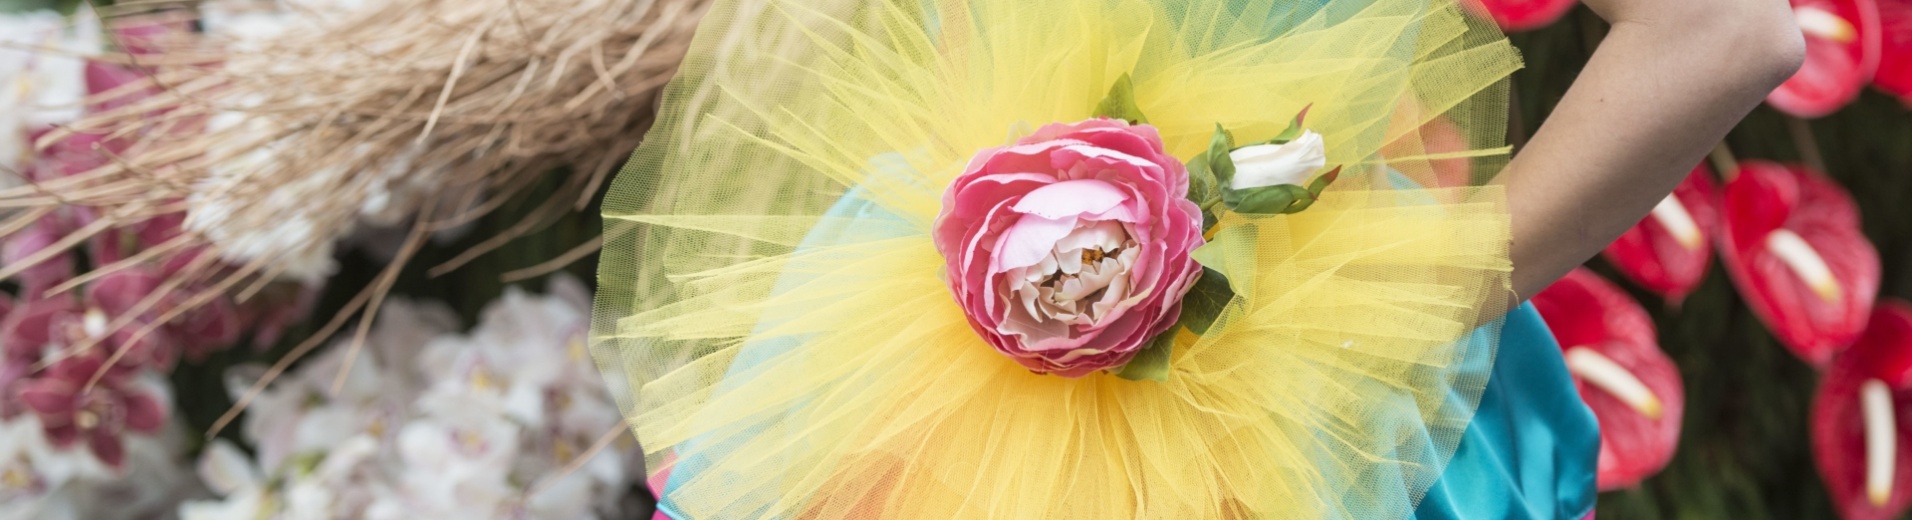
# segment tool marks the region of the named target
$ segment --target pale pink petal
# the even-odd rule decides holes
[[[1051,219],[1035,215],[1024,215],[1002,234],[994,249],[995,256],[990,268],[990,273],[998,273],[1014,268],[1035,265],[1052,251],[1057,241],[1070,233],[1076,227],[1077,219],[1073,216]]]
[[[1059,219],[1067,216],[1096,215],[1122,208],[1121,204],[1129,200],[1129,195],[1115,185],[1098,180],[1069,180],[1046,185],[1027,193],[1013,206],[1014,210],[1021,213],[1040,216],[1047,219]],[[1108,217],[1122,220],[1134,219],[1124,211],[1122,217]]]

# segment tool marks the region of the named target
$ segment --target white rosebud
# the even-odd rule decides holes
[[[1312,174],[1326,166],[1325,149],[1321,135],[1312,131],[1305,131],[1300,137],[1282,145],[1266,144],[1243,147],[1230,152],[1236,171],[1230,185],[1230,189],[1241,190],[1283,184],[1305,186]]]

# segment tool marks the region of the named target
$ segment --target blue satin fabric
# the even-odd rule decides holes
[[[1594,416],[1579,398],[1565,367],[1559,345],[1530,303],[1510,313],[1504,325],[1493,371],[1475,415],[1443,475],[1429,491],[1416,512],[1416,520],[1547,519],[1580,520],[1593,510],[1596,492],[1595,484],[1599,437]]]
[[[1417,520],[1464,520],[1487,519],[1534,520],[1550,519],[1579,520],[1592,510],[1595,497],[1595,470],[1599,445],[1597,425],[1591,411],[1580,401],[1564,365],[1559,346],[1531,304],[1521,306],[1507,317],[1490,377],[1475,416],[1463,436],[1456,453],[1415,514]],[[733,364],[725,383],[742,383],[757,364],[795,345],[794,339],[749,345]],[[855,223],[898,219],[854,192],[840,200],[826,216],[853,218]],[[691,459],[679,460],[669,480],[658,510],[673,518],[690,520],[675,512],[668,499],[668,490],[702,473],[709,461]],[[821,229],[811,234],[816,238],[837,233]],[[1395,184],[1412,187],[1397,175]],[[1465,371],[1488,367],[1460,367]],[[716,443],[742,441],[730,438]]]

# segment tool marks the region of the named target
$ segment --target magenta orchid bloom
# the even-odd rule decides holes
[[[52,246],[67,234],[68,230],[61,224],[57,215],[48,215],[18,232],[0,239],[0,265],[19,265]],[[43,292],[72,278],[75,274],[74,254],[69,250],[60,252],[21,271],[14,279],[20,285],[21,293],[25,298],[36,298]]]
[[[1654,325],[1648,313],[1619,287],[1580,267],[1531,299],[1564,350],[1567,365],[1582,399],[1594,413],[1600,426],[1601,447],[1597,467],[1597,485],[1602,491],[1631,487],[1662,470],[1671,459],[1677,447],[1684,407],[1684,389],[1676,366],[1658,347]]]
[[[228,347],[237,341],[244,327],[239,312],[227,296],[220,295],[173,318],[151,333],[142,341],[171,346],[158,348],[176,349],[190,360],[198,360],[215,351]],[[107,316],[118,317],[134,311],[140,302],[159,289],[163,281],[161,275],[142,268],[129,268],[103,277],[88,287],[88,300]],[[127,328],[115,333],[129,337],[138,327],[162,318],[164,313],[181,305],[196,292],[187,290],[174,290],[162,297]]]
[[[1711,178],[1710,169],[1702,165],[1693,170],[1684,181],[1645,218],[1605,248],[1601,254],[1630,280],[1676,305],[1695,289],[1705,276],[1712,259],[1712,246],[1719,224],[1717,188]]]
[[[1091,119],[1075,123],[1047,125],[1012,146],[982,150],[949,186],[933,234],[935,246],[945,256],[948,281],[971,326],[989,345],[1033,372],[1075,377],[1122,366],[1177,320],[1182,298],[1202,270],[1189,254],[1204,243],[1200,209],[1186,198],[1190,179],[1182,163],[1166,153],[1156,128],[1108,119]]]
[[[1879,69],[1881,50],[1879,10],[1873,0],[1793,0],[1792,4],[1806,42],[1806,60],[1796,74],[1768,96],[1767,102],[1781,111],[1797,117],[1816,118],[1835,112],[1853,100]]]
[[[94,236],[91,241],[89,252],[97,264],[104,265],[119,261],[135,255],[148,248],[162,244],[179,236],[186,216],[185,212],[176,212],[157,216],[137,222],[118,226]]]
[[[170,44],[177,44],[179,39],[187,37],[194,33],[191,19],[170,14],[153,15],[130,17],[112,20],[111,29],[115,43],[127,52],[136,56],[145,56],[160,53]]]
[[[1861,335],[1878,291],[1881,272],[1880,261],[1874,245],[1861,233],[1857,210],[1850,196],[1834,182],[1802,166],[1748,160],[1740,164],[1740,173],[1725,187],[1723,231],[1720,235],[1722,260],[1741,295],[1784,345],[1812,365],[1822,366]]]
[[[19,396],[26,407],[38,416],[49,440],[57,447],[71,447],[83,441],[94,455],[110,466],[119,467],[124,459],[123,436],[125,432],[154,433],[163,425],[168,414],[164,404],[154,396],[139,391],[117,378],[105,378],[88,390],[85,386],[98,371],[103,361],[99,356],[78,356],[57,363],[42,376],[19,383]]]
[[[1814,397],[1812,415],[1812,442],[1814,459],[1837,509],[1846,520],[1882,520],[1898,518],[1912,507],[1912,423],[1912,304],[1896,299],[1883,300],[1871,314],[1869,326],[1859,340],[1833,362]]]
[[[1578,4],[1577,0],[1463,0],[1462,5],[1476,15],[1493,20],[1503,31],[1513,32],[1536,29],[1552,24],[1563,16]]]

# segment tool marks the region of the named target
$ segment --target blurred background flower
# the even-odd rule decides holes
[[[596,199],[641,134],[707,0],[423,0],[405,3],[352,0],[212,0],[163,3],[59,0],[0,0],[0,341],[0,518],[642,518],[651,515],[637,448],[584,345],[600,227]],[[1912,503],[1904,369],[1912,315],[1912,175],[1912,0],[1800,0],[1792,3],[1808,44],[1808,64],[1737,128],[1663,203],[1584,268],[1535,298],[1602,430],[1602,518],[1896,518]],[[1545,118],[1604,35],[1605,24],[1574,0],[1468,0],[1466,10],[1511,32],[1529,67],[1514,75],[1508,139],[1517,146]],[[1500,162],[1457,157],[1405,174],[1434,186],[1486,180]],[[1389,148],[1387,154],[1435,153],[1469,147],[1439,118],[1420,127],[1428,149]]]

